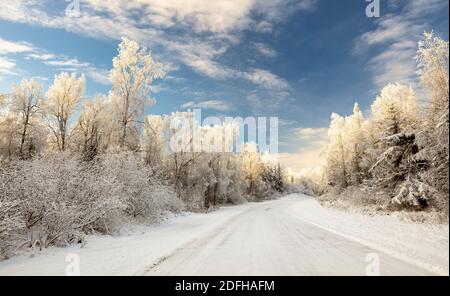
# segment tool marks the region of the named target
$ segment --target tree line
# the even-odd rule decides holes
[[[435,210],[448,214],[449,172],[449,76],[448,68],[449,54],[449,43],[431,33],[425,33],[423,41],[419,41],[417,55],[418,73],[420,82],[427,95],[427,102],[419,102],[414,89],[410,86],[397,83],[392,83],[383,88],[371,106],[370,112],[366,119],[356,102],[351,116],[332,115],[329,130],[329,143],[324,154],[326,161],[323,178],[315,179],[321,184],[319,192],[332,192],[337,200],[356,187],[359,193],[354,195],[351,202],[375,204],[383,208],[417,210]]]
[[[144,115],[144,107],[154,104],[155,100],[149,97],[153,80],[165,77],[162,65],[154,61],[147,49],[136,42],[124,38],[119,46],[117,56],[113,58],[110,74],[111,89],[108,94],[98,94],[91,98],[85,98],[86,79],[83,74],[63,73],[56,75],[52,84],[46,92],[41,84],[34,80],[24,80],[12,86],[11,93],[0,95],[0,258],[5,258],[24,248],[38,248],[84,241],[84,235],[91,233],[115,233],[124,223],[135,222],[150,223],[158,220],[168,212],[186,210],[203,211],[220,204],[259,200],[285,191],[284,174],[279,164],[265,160],[254,143],[247,143],[242,153],[222,152],[194,152],[189,148],[173,151],[167,148],[172,135],[178,130],[170,123],[178,119],[193,118],[193,112],[177,112],[167,115]],[[225,124],[214,126],[199,126],[202,139],[214,139],[211,134],[222,135],[234,127]]]

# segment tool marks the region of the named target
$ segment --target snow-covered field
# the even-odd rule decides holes
[[[365,275],[370,263],[367,259],[379,258],[381,275],[449,275],[449,227],[406,223],[391,216],[370,217],[321,207],[315,199],[301,194],[294,194],[278,200],[222,208],[214,212],[206,214],[187,214],[173,218],[158,226],[141,228],[136,228],[133,234],[115,237],[103,236],[89,236],[87,245],[82,248],[78,245],[65,248],[52,248],[0,262],[0,275],[64,275],[67,266],[66,255],[74,253],[80,257],[80,275]]]

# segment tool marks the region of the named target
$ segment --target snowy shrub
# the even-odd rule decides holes
[[[161,173],[154,168],[148,166],[135,155],[132,153],[123,153],[119,154],[108,154],[102,157],[101,160],[105,175],[111,185],[111,193],[118,201],[124,205],[124,210],[127,215],[135,218],[140,217],[145,217],[156,218],[159,213],[166,211],[178,211],[182,209],[182,204],[176,197],[175,191],[166,183]]]
[[[11,180],[7,174],[5,168],[0,168],[0,259],[7,258],[10,254],[10,250],[20,243],[20,241],[17,241],[17,234],[20,230],[24,228],[25,224],[24,220],[20,213],[20,201],[12,198],[7,192],[7,185]]]
[[[403,183],[397,195],[392,198],[392,204],[397,206],[401,208],[406,208],[419,210],[428,207],[428,199],[430,192],[430,188],[424,183],[417,180],[413,180],[409,179]]]
[[[326,204],[335,207],[347,209],[357,209],[364,212],[385,211],[389,204],[389,198],[386,198],[386,192],[378,190],[366,185],[362,184],[358,186],[350,186],[342,190],[335,188],[330,190],[326,193],[318,197],[318,199],[322,204]],[[340,190],[337,194],[336,190]]]
[[[63,156],[59,156],[52,159],[37,159],[33,161],[16,161],[11,164],[11,169],[5,174],[9,175],[10,181],[5,192],[6,198],[19,201],[20,203],[20,211],[25,223],[25,229],[29,231],[21,234],[27,235],[30,234],[28,241],[30,247],[38,246],[41,247],[46,247],[52,244],[62,244],[67,241],[68,237],[74,235],[78,236],[75,224],[78,214],[75,197],[76,191],[70,186],[77,183],[77,166],[75,162]]]
[[[20,203],[19,201],[10,201],[0,200],[0,259],[7,258],[10,254],[10,250],[18,243],[16,234],[24,227],[24,222],[21,216],[18,208]]]
[[[265,165],[262,170],[261,172],[261,176],[262,180],[268,187],[271,191],[282,193],[285,191],[284,176],[283,172],[280,165],[275,166]]]
[[[164,180],[159,172],[151,167],[145,165],[138,155],[131,153],[107,154],[93,161],[83,162],[65,153],[61,153],[26,161],[13,161],[2,170],[0,177],[0,253],[5,257],[14,249],[23,246],[40,249],[53,245],[60,246],[83,241],[85,233],[116,233],[125,222],[154,222],[161,215],[169,211],[173,212],[180,211],[183,207],[182,201],[178,200],[174,191]]]

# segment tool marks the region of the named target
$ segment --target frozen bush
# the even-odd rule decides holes
[[[5,257],[15,249],[25,245],[31,248],[43,248],[53,245],[60,246],[84,241],[83,235],[91,233],[115,233],[124,223],[135,222],[153,222],[168,211],[174,212],[182,210],[183,204],[177,198],[173,189],[167,184],[158,170],[145,165],[137,154],[129,153],[108,154],[89,162],[83,162],[65,153],[60,153],[27,161],[18,160],[9,164],[1,171],[0,180],[0,255]]]
[[[6,193],[8,181],[7,176],[5,173],[5,169],[0,168],[0,259],[7,258],[10,254],[10,250],[16,245],[20,243],[17,239],[16,235],[22,228],[23,230],[25,224],[23,218],[20,213],[20,201],[9,198],[9,195]]]
[[[411,180],[409,179],[403,183],[397,195],[393,197],[391,203],[396,206],[402,208],[406,208],[419,210],[428,207],[428,199],[430,192],[430,188],[424,183],[417,180]]]
[[[160,169],[148,166],[135,155],[132,153],[122,153],[120,154],[108,154],[102,157],[100,160],[105,175],[109,179],[108,182],[111,186],[111,193],[118,201],[124,205],[124,211],[128,216],[136,218],[143,217],[155,218],[161,213],[167,211],[180,211],[183,206],[181,202],[176,196],[175,192],[167,183],[162,174]]]

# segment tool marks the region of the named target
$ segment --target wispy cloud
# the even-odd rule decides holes
[[[95,81],[101,84],[107,85],[110,83],[108,78],[109,70],[105,69],[99,68],[89,62],[81,61],[78,59],[73,57],[69,57],[65,55],[61,55],[45,52],[47,51],[34,47],[33,52],[26,54],[25,58],[30,60],[36,60],[40,61],[44,64],[54,68],[60,71],[64,71],[85,73],[88,76]]]
[[[14,60],[4,57],[0,56],[0,79],[2,79],[2,76],[7,75],[17,75],[17,74],[14,70],[16,66],[16,64]]]
[[[72,58],[66,58],[68,59],[56,60],[46,60],[44,63],[48,65],[59,67],[72,68],[81,68],[88,67],[89,65],[89,63],[81,62],[76,59]]]
[[[225,79],[246,77],[250,81],[257,84],[266,83],[260,77],[262,73],[255,73],[245,70],[238,70],[226,64],[224,60],[220,59],[230,46],[239,43],[241,34],[246,31],[262,31],[269,32],[278,24],[286,21],[289,16],[297,11],[311,9],[316,5],[317,0],[262,0],[258,1],[250,0],[191,0],[187,6],[185,0],[167,0],[161,1],[139,0],[121,0],[113,1],[91,0],[84,0],[81,11],[81,16],[77,18],[66,17],[63,11],[57,11],[46,9],[56,3],[56,0],[18,0],[14,1],[0,1],[0,18],[9,21],[36,25],[67,30],[91,37],[119,40],[123,36],[137,40],[150,47],[163,49],[159,54],[162,58],[173,62],[178,62],[190,67],[199,73],[215,79]],[[274,55],[274,52],[266,48],[259,48],[267,55]]]
[[[289,89],[289,85],[287,81],[279,77],[271,72],[267,70],[259,69],[254,69],[249,72],[244,74],[245,78],[254,83],[265,88],[281,91],[286,91]]]
[[[17,70],[16,60],[9,56],[14,55],[26,52],[31,52],[35,49],[29,43],[25,42],[21,42],[6,40],[0,38],[0,80],[7,75],[17,75]]]
[[[278,56],[278,55],[277,51],[267,45],[263,43],[256,42],[254,43],[253,44],[254,48],[262,55],[266,57],[273,58]]]
[[[206,100],[204,101],[190,101],[186,103],[184,103],[181,107],[181,109],[188,109],[195,108],[206,109],[215,110],[223,112],[225,112],[229,111],[233,109],[233,105],[230,102],[222,100]]]
[[[38,76],[32,76],[31,79],[35,80],[48,81],[49,79],[48,77]]]
[[[264,113],[271,112],[271,113],[278,110],[287,103],[289,103],[290,96],[290,92],[286,91],[279,91],[267,89],[258,89],[254,90],[247,94],[246,100],[255,112],[260,113]]]
[[[21,56],[26,60],[35,60],[40,61],[44,64],[61,71],[67,71],[82,72],[86,74],[95,81],[102,84],[109,84],[108,74],[110,70],[99,68],[88,62],[81,61],[76,58],[50,53],[28,42],[22,41],[13,41],[0,38],[0,74],[7,75],[17,75],[17,71],[22,71],[18,68],[16,60],[11,57],[12,55],[17,56]]]
[[[279,118],[278,121],[279,126],[282,127],[294,125],[299,123],[298,122],[294,120],[290,120]]]
[[[29,43],[25,42],[17,42],[5,40],[1,38],[0,39],[0,54],[6,54],[17,53],[30,52],[34,51],[34,49]]]
[[[295,128],[295,133],[299,138],[301,141],[305,141],[317,143],[318,142],[322,143],[328,136],[328,128],[297,128],[296,130]]]
[[[415,70],[416,66],[414,58],[416,54],[418,40],[420,39],[423,32],[430,29],[427,23],[427,19],[432,14],[442,10],[448,10],[448,0],[412,0],[406,1],[390,0],[390,5],[394,7],[404,4],[399,14],[388,14],[380,18],[376,23],[376,29],[364,33],[358,38],[355,44],[354,51],[358,54],[365,53],[367,50],[376,46],[380,46],[385,49],[371,58],[368,64],[370,70],[373,74],[373,80],[375,85],[380,88],[390,82],[395,82],[415,84],[416,80]]]

